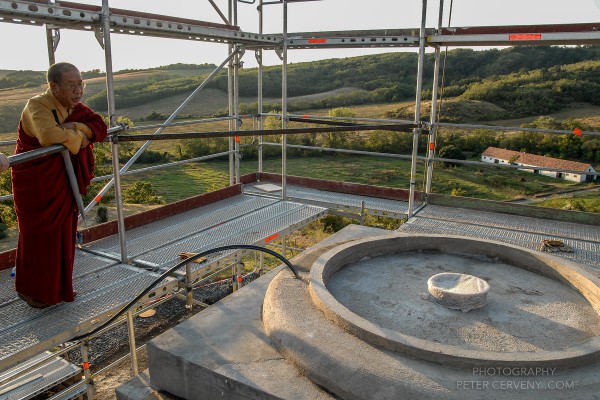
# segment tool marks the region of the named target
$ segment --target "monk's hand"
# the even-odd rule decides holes
[[[78,131],[82,137],[82,141],[80,147],[80,148],[84,149],[83,148],[87,147],[90,143],[89,139],[87,137],[84,132],[80,131]]]
[[[8,169],[9,167],[9,160],[7,156],[3,153],[0,153],[0,172],[2,172]]]
[[[76,126],[74,122],[66,122],[59,125],[59,126],[66,129],[76,129]]]

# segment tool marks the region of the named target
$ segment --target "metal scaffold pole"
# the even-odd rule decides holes
[[[264,126],[264,117],[262,116],[263,110],[263,61],[263,49],[259,48],[255,53],[258,65],[258,98],[257,102],[258,124],[258,129],[262,130]],[[258,172],[263,172],[263,136],[259,134],[258,141]],[[259,34],[263,35],[263,0],[260,0],[258,8],[259,16]]]
[[[114,86],[112,63],[112,56],[110,34],[110,12],[108,0],[103,0],[103,40],[105,56],[106,70],[107,104],[110,128],[116,126]],[[125,231],[122,194],[120,180],[120,172],[118,148],[118,143],[113,141],[111,147],[112,153],[113,179],[115,187],[115,196],[117,216],[117,222],[119,239],[121,256],[121,262],[128,263],[125,235]]]
[[[426,33],[425,26],[426,22],[427,0],[423,0],[422,13],[422,18],[420,32],[419,53],[417,79],[415,109],[415,124],[420,124],[421,104],[421,99],[422,81],[424,64]],[[417,160],[419,139],[421,132],[420,126],[413,129],[413,146],[411,168],[410,189],[408,210],[407,213],[409,218],[412,217],[414,208],[415,197],[416,175]]]
[[[258,65],[258,101],[257,105],[258,121],[258,129],[260,130],[264,129],[263,104],[263,49],[261,48],[255,52]],[[263,173],[263,135],[258,135],[258,172]],[[263,0],[259,0],[258,12],[259,14],[259,34],[262,35],[264,27],[263,25],[264,21],[264,9]],[[264,267],[264,252],[259,252],[259,275]]]
[[[55,60],[55,52],[59,42],[60,38],[60,32],[58,29],[54,29],[47,26],[46,29],[47,45],[49,61],[49,65],[53,65],[56,61]]]
[[[233,79],[233,111],[235,119],[234,121],[234,130],[239,132],[240,128],[239,98],[239,71],[241,64],[241,51],[237,51],[234,58]],[[236,184],[240,183],[240,160],[241,156],[240,151],[240,137],[236,135],[234,142],[234,148],[235,152],[234,157],[234,181]],[[237,26],[238,22],[237,20],[238,16],[237,11],[237,0],[234,3],[234,17],[233,24]]]
[[[222,70],[227,63],[234,57],[238,50],[236,47],[232,52],[216,69],[212,71],[209,75],[184,101],[159,128],[155,131],[154,135],[160,135],[167,126],[172,122],[185,106],[190,103],[193,98],[203,89],[218,72]],[[120,170],[120,174],[127,171],[151,143],[153,141],[149,140],[144,143]],[[112,186],[114,183],[114,178],[103,187],[91,203],[85,209],[86,213],[99,201]]]
[[[230,58],[228,65],[228,101],[229,115],[230,117],[234,115],[233,73],[233,68],[234,61]],[[235,155],[233,153],[235,147],[234,142],[234,138],[230,137],[228,141],[229,155],[229,182],[230,186],[235,183],[234,176]],[[229,22],[233,21],[233,4],[238,2],[235,0],[229,0],[228,5],[228,16]],[[229,130],[233,131],[233,122],[230,118],[229,123]],[[233,50],[234,46],[232,44],[228,45],[230,54]]]
[[[282,56],[283,54],[282,75],[282,129],[287,129],[287,21],[288,14],[287,11],[288,4],[287,0],[283,0],[283,49]],[[287,196],[286,190],[287,172],[287,136],[282,134],[282,188],[281,195],[283,200],[285,200]]]
[[[438,97],[440,72],[441,64],[440,66],[441,57],[440,46],[436,46],[434,57],[435,61],[434,70],[431,107],[430,120],[431,125],[428,144],[427,155],[427,160],[426,169],[427,167],[426,186],[425,191],[427,195],[431,193],[433,170],[434,165],[433,160],[436,151],[435,146],[438,130],[437,122],[438,114]],[[443,12],[444,8],[444,0],[440,0],[438,25],[438,29],[441,29],[442,25]]]

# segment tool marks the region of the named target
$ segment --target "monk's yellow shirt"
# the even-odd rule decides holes
[[[34,97],[29,100],[24,109],[21,116],[21,123],[24,130],[28,135],[37,138],[42,146],[48,146],[58,144],[64,145],[71,153],[76,154],[79,152],[82,140],[80,131],[84,133],[89,139],[93,139],[93,133],[89,127],[83,123],[75,122],[76,129],[67,129],[59,126],[51,110],[56,110],[59,122],[63,123],[66,118],[72,113],[73,107],[65,108],[51,92],[49,88],[45,93]]]

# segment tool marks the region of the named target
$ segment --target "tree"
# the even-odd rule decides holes
[[[453,145],[448,145],[439,149],[438,155],[441,158],[460,160],[466,160],[466,155],[457,147]],[[444,162],[443,165],[446,166],[459,166],[462,164],[449,162]]]
[[[325,134],[325,147],[336,148],[343,147],[347,143],[349,134],[346,132],[330,132]],[[341,107],[343,108],[335,108],[328,111],[328,116],[333,117],[345,117],[352,118],[356,117],[355,112],[351,109]]]

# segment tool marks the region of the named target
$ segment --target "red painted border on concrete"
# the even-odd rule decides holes
[[[287,176],[286,182],[289,184],[298,185],[304,187],[334,192],[340,193],[361,195],[373,197],[397,200],[408,201],[410,193],[409,190],[360,184],[310,178],[293,176]],[[277,184],[281,184],[281,175],[269,173],[258,173],[259,180],[272,182]],[[416,192],[417,198],[420,198],[420,192]]]

